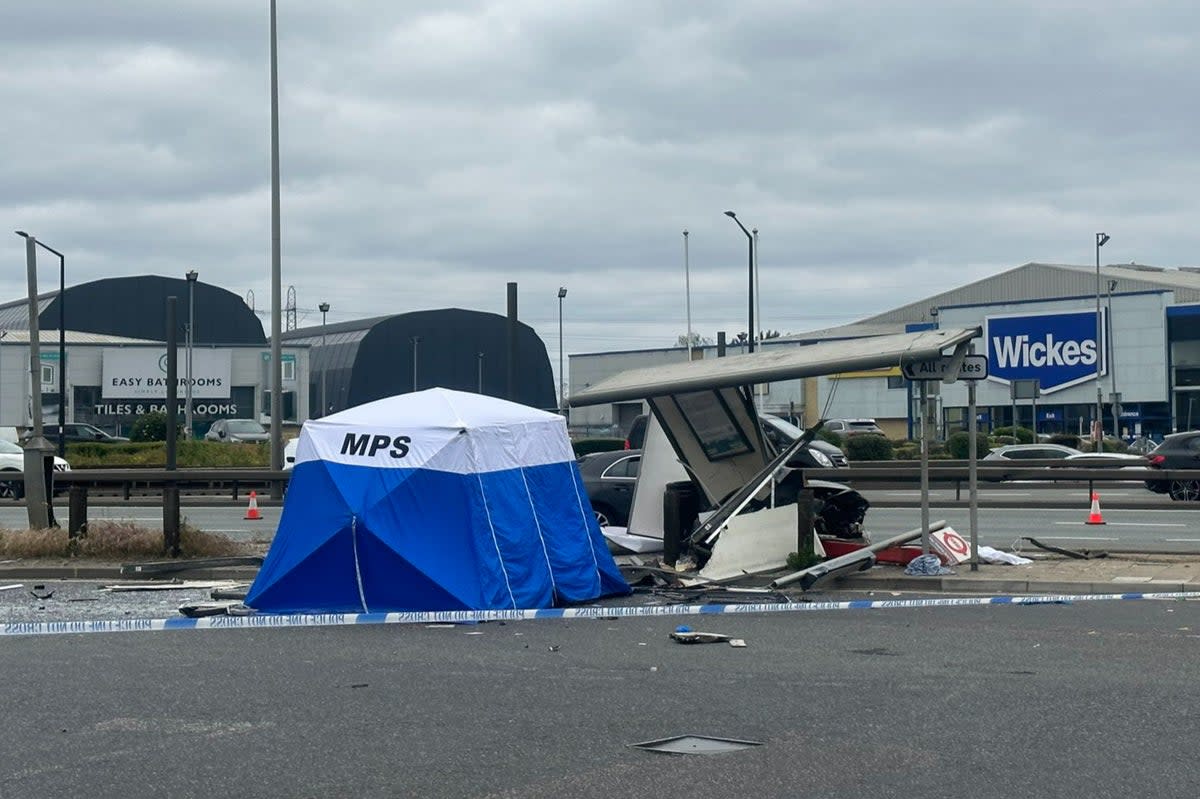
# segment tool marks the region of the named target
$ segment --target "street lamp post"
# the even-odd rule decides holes
[[[564,287],[560,287],[557,294],[559,303],[559,365],[560,388],[559,407],[560,413],[564,412],[566,407],[565,396],[565,380],[563,350],[563,301],[567,294],[567,289]]]
[[[686,330],[688,361],[691,362],[693,355],[693,340],[691,310],[690,287],[689,244],[689,231],[686,229],[682,230],[684,249],[685,287],[686,321],[687,326]]]
[[[411,338],[412,346],[412,357],[413,375],[412,380],[413,386],[412,391],[416,392],[418,388],[418,363],[420,336],[414,336]]]
[[[327,302],[321,302],[318,307],[322,314],[321,355],[321,417],[325,416],[328,411],[326,392],[326,376],[328,360],[328,355],[325,349],[326,345],[326,317],[331,305]]]
[[[1120,422],[1119,422],[1121,407],[1118,390],[1115,363],[1115,347],[1110,345],[1109,350],[1109,367],[1111,386],[1111,393],[1110,398],[1113,405],[1114,427],[1114,438],[1120,438]],[[1111,279],[1107,280],[1107,316],[1110,336],[1114,327],[1112,308],[1112,294],[1118,284],[1118,280]]]
[[[194,331],[194,287],[198,278],[198,272],[190,269],[186,274],[188,286],[188,294],[189,310],[186,341],[186,355],[185,370],[186,374],[185,393],[185,437],[190,441],[193,437],[193,353]]]
[[[65,255],[34,237],[32,240],[39,246],[57,256],[59,260],[60,270],[59,299],[59,329],[58,398],[59,402],[58,419],[57,453],[59,457],[65,457],[65,374],[66,370],[65,355]],[[28,240],[32,238],[25,231],[16,231],[17,235]],[[34,389],[40,391],[39,386]]]
[[[1101,345],[1102,337],[1102,324],[1100,310],[1101,284],[1100,269],[1100,249],[1111,239],[1106,233],[1098,232],[1095,236],[1096,282],[1095,302],[1096,316],[1096,420],[1095,424],[1096,452],[1103,452],[1102,396],[1101,373],[1104,350]]]
[[[746,236],[748,241],[748,320],[749,324],[748,335],[748,352],[753,353],[755,349],[755,315],[754,310],[755,306],[754,259],[754,238],[737,217],[735,211],[729,210],[724,213],[733,220]]]

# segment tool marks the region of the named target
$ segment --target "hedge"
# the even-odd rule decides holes
[[[884,461],[893,459],[893,443],[883,435],[873,434],[860,434],[847,437],[845,441],[844,449],[849,460],[854,461]]]

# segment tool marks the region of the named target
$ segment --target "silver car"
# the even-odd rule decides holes
[[[206,440],[230,443],[249,442],[259,442],[269,440],[269,434],[262,424],[250,419],[222,419],[214,422],[209,429],[205,436]]]

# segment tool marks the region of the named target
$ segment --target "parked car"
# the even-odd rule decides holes
[[[205,440],[231,443],[244,442],[257,442],[269,440],[269,433],[260,422],[249,419],[221,419],[214,422],[205,435]]]
[[[823,468],[840,468],[849,466],[848,459],[842,450],[834,445],[819,439],[815,439],[787,464],[793,468],[801,468],[805,466]],[[763,425],[764,434],[773,447],[780,452],[803,434],[803,429],[779,417],[769,414],[760,414]]]
[[[20,499],[24,497],[24,481],[4,481],[3,472],[24,472],[24,450],[18,445],[10,441],[0,440],[0,498],[7,498]],[[54,456],[54,471],[65,472],[70,470],[70,465],[65,459]],[[59,489],[54,493],[62,493],[65,489]]]
[[[844,437],[865,434],[871,434],[884,435],[884,431],[877,424],[875,419],[840,419],[826,420],[822,428],[824,431],[834,433]]]
[[[1040,460],[1063,459],[1084,453],[1077,449],[1063,445],[1047,443],[1039,443],[1035,444],[1017,444],[1001,446],[993,449],[984,456],[983,460]]]
[[[627,526],[635,486],[640,467],[642,449],[593,453],[579,457],[578,464],[583,482],[599,526]]]
[[[1190,431],[1168,435],[1147,457],[1150,469],[1200,469],[1200,431]],[[1195,501],[1200,499],[1200,481],[1192,480],[1172,480],[1159,479],[1145,481],[1146,487],[1156,493],[1168,493],[1175,501]]]
[[[283,470],[290,470],[294,468],[298,447],[298,436],[287,441],[284,448],[283,457],[283,462],[282,466]]]
[[[131,441],[128,437],[116,436],[90,424],[82,423],[66,423],[64,426],[66,443],[123,443]],[[51,442],[56,442],[59,434],[58,424],[44,425],[44,437]]]

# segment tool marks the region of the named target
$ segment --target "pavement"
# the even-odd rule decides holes
[[[1104,557],[1077,559],[1059,555],[1041,554],[1026,551],[1020,554],[1034,561],[1027,565],[980,564],[974,572],[969,563],[953,567],[954,574],[939,576],[907,576],[902,567],[884,565],[850,575],[836,583],[838,589],[935,592],[950,594],[1100,594],[1135,592],[1163,592],[1200,591],[1200,555],[1183,555],[1128,553],[1111,553]]]
[[[973,571],[969,563],[953,567],[953,574],[938,576],[908,576],[900,566],[882,565],[838,579],[829,579],[814,586],[813,591],[879,591],[956,594],[1100,594],[1136,592],[1200,591],[1200,554],[1186,555],[1131,553],[1111,553],[1106,556],[1078,559],[1056,554],[1025,551],[1019,554],[1034,561],[1027,565],[1005,565],[982,563]],[[252,581],[258,569],[254,566],[205,567],[199,564],[179,571],[121,574],[121,563],[63,559],[0,561],[0,584],[35,580],[73,579],[124,582],[152,579],[221,580]],[[735,584],[744,587],[763,587],[775,578],[789,573],[784,570],[767,574],[749,575]],[[656,554],[639,555],[642,564],[655,565]],[[798,588],[788,587],[783,593],[800,593]]]

